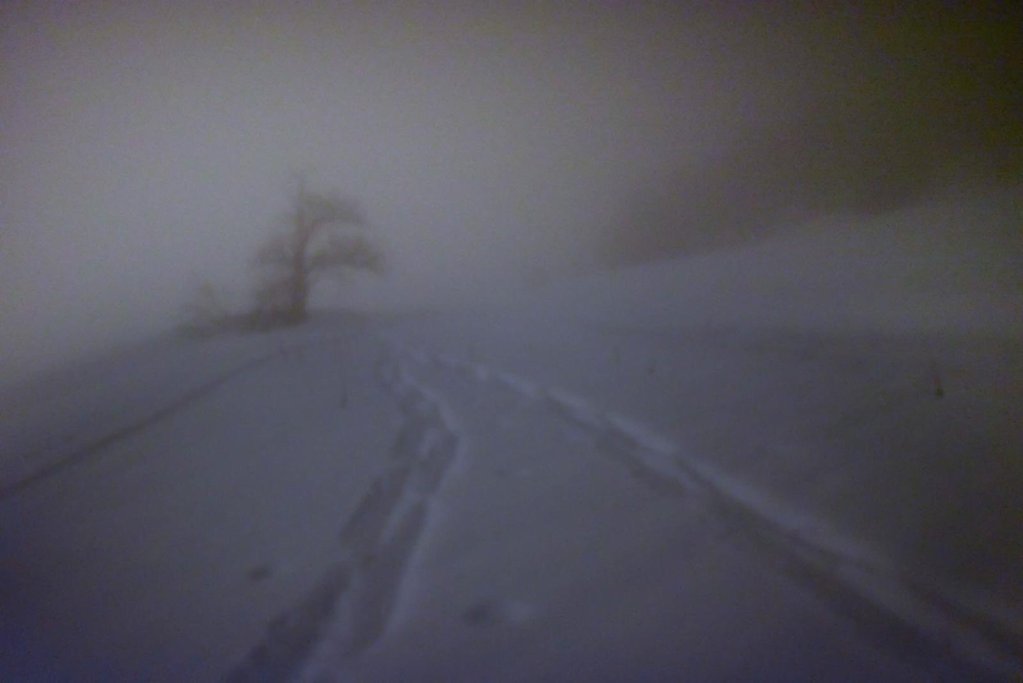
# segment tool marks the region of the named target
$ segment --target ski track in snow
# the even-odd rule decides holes
[[[1013,677],[1023,670],[1019,625],[1003,623],[997,617],[971,606],[968,600],[948,587],[933,585],[912,576],[853,543],[847,542],[820,522],[798,514],[694,458],[687,457],[679,446],[631,418],[600,409],[584,398],[490,366],[444,354],[409,348],[402,351],[420,364],[460,373],[479,383],[493,383],[556,412],[561,418],[587,433],[601,452],[624,464],[632,476],[655,492],[694,497],[731,529],[738,531],[762,550],[780,559],[790,573],[843,613],[881,636],[882,641],[907,646],[896,654],[913,656],[939,678]]]
[[[305,681],[337,680],[346,663],[373,645],[384,633],[393,617],[406,571],[425,530],[432,499],[459,452],[461,439],[441,400],[413,378],[396,354],[385,348],[377,365],[377,380],[397,404],[403,422],[390,452],[391,466],[374,481],[340,531],[339,557],[324,577],[298,605],[273,621],[263,642],[226,678],[230,681],[300,680]]]

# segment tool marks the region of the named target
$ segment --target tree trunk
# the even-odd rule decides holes
[[[305,321],[307,314],[308,285],[305,278],[301,276],[296,276],[295,280],[293,281],[287,313],[288,322],[297,323]]]
[[[286,313],[287,322],[295,324],[305,321],[307,315],[307,303],[309,292],[309,277],[306,259],[308,246],[311,235],[311,229],[306,223],[306,218],[304,210],[304,187],[300,184],[297,212],[295,218],[295,229],[294,234],[295,242],[292,256],[290,288],[288,306]]]

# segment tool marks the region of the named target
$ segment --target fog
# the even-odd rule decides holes
[[[0,1],[0,653],[0,680],[525,680],[683,678],[687,680],[1015,680],[1023,667],[1023,507],[1023,116],[1023,11],[990,3],[861,3],[771,2],[320,2],[172,0]],[[187,303],[213,291],[229,308],[189,319]],[[361,272],[318,280],[319,269],[356,263]],[[322,227],[347,220],[366,235],[329,235]]]
[[[556,274],[644,260],[753,238],[809,211],[873,211],[907,202],[943,183],[997,183],[1019,172],[1020,16],[974,8],[957,14],[918,4],[894,16],[878,11],[816,13],[794,5],[725,11],[698,5],[559,3],[477,7],[476,3],[222,3],[143,2],[7,3],[0,10],[0,288],[0,370],[10,377],[116,340],[172,327],[191,291],[205,279],[246,302],[252,254],[285,210],[299,175],[314,188],[349,194],[362,204],[389,262],[387,274],[320,288],[316,303],[394,310],[503,300]]]

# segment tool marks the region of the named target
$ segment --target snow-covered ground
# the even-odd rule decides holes
[[[1015,680],[1023,669],[1023,315],[1019,191],[935,201],[844,227],[811,226],[768,243],[558,284],[527,305],[495,312],[378,320],[323,315],[305,328],[271,334],[145,344],[50,376],[0,398],[0,680],[338,680],[371,681],[694,680]]]

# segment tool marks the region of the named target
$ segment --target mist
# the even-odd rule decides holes
[[[0,668],[0,680],[284,681],[763,680],[825,681],[1016,680],[1023,667],[1023,430],[1023,12],[1010,4],[788,3],[23,1],[0,2]]]
[[[1020,17],[1002,9],[949,10],[921,4],[899,10],[815,11],[799,6],[721,9],[698,5],[557,3],[478,7],[473,3],[51,3],[9,2],[0,9],[0,151],[0,327],[0,368],[10,378],[114,341],[165,330],[177,324],[182,304],[197,285],[207,280],[245,304],[251,283],[250,257],[280,219],[299,175],[316,188],[344,193],[361,202],[390,264],[386,275],[321,286],[316,304],[394,310],[473,305],[505,300],[556,275],[754,240],[809,212],[872,212],[910,202],[938,186],[961,183],[991,184],[1020,175]]]

